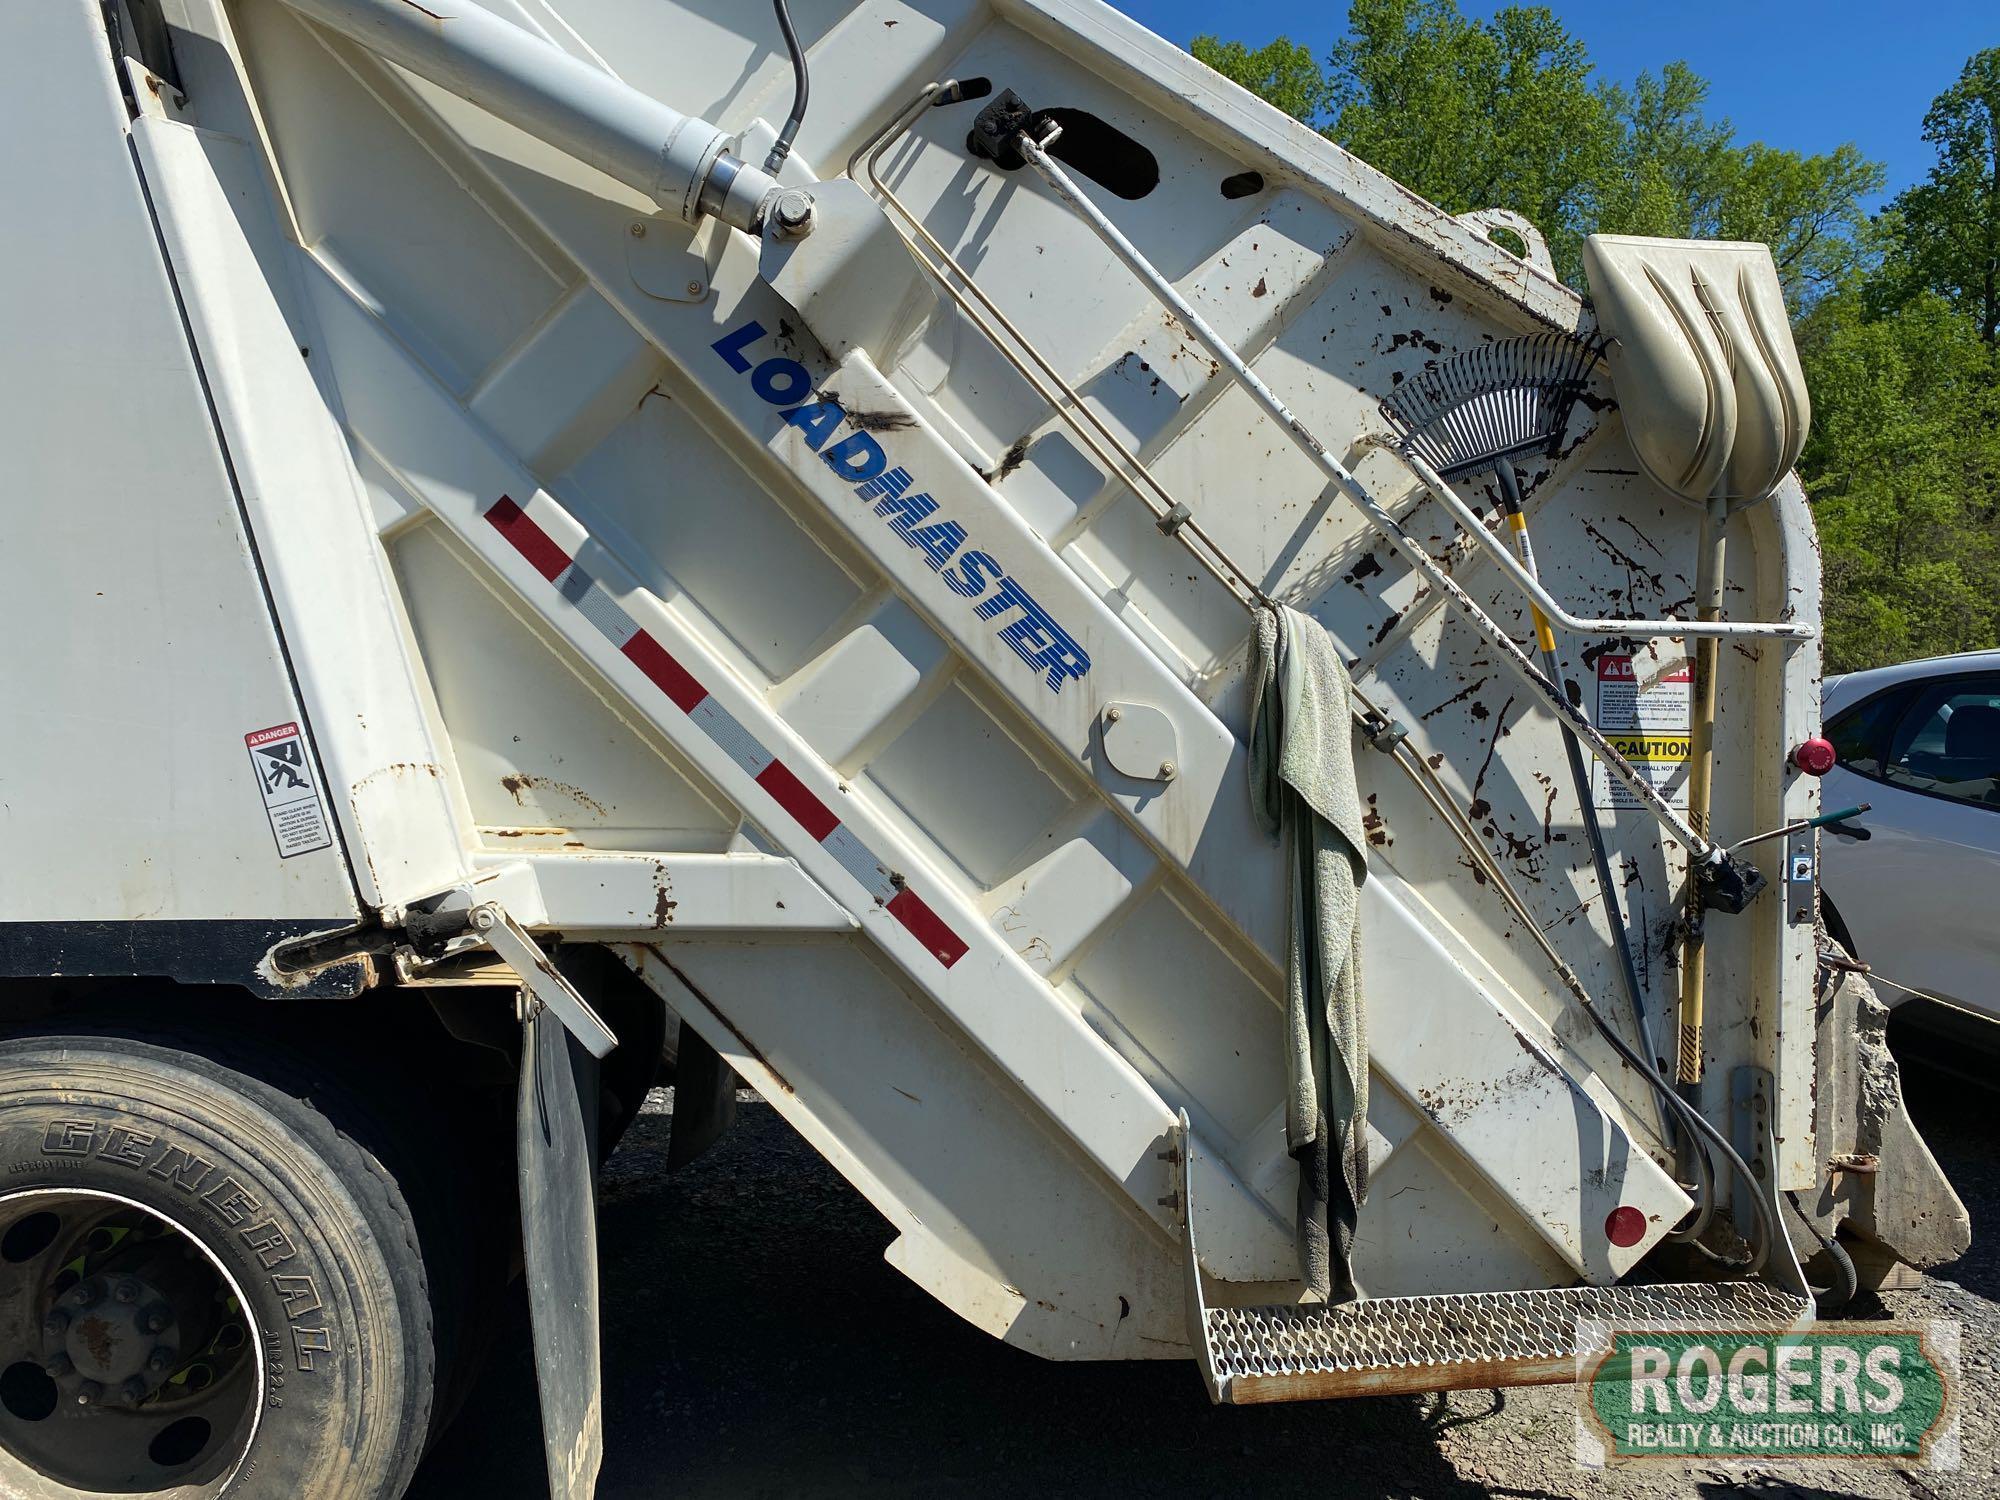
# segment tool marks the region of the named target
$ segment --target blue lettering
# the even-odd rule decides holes
[[[855,487],[856,498],[870,506],[906,544],[922,553],[950,591],[975,602],[975,617],[991,622],[1014,610],[1019,616],[996,628],[997,636],[1025,663],[1043,675],[1049,690],[1059,692],[1065,679],[1085,677],[1091,665],[1088,655],[988,552],[966,551],[955,568],[948,565],[968,540],[967,528],[955,520],[930,521],[939,508],[930,493],[910,493],[916,483],[906,467],[892,467],[880,444],[869,432],[857,431],[828,447],[828,441],[848,414],[836,399],[824,398],[798,405],[812,389],[812,377],[803,363],[777,356],[752,366],[743,351],[767,335],[762,325],[752,320],[724,335],[710,346],[733,373],[749,374],[752,387],[765,402],[784,408],[780,419],[797,430],[833,473]]]
[[[963,526],[954,520],[916,528],[905,539],[924,553],[931,568],[940,572],[966,539],[967,534]]]
[[[875,478],[888,467],[886,456],[877,441],[869,433],[857,432],[822,452],[820,456],[823,462],[846,482],[858,483]]]
[[[989,580],[1000,578],[1005,570],[992,556],[982,551],[967,552],[958,569],[943,569],[941,575],[948,588],[966,598],[976,598],[983,593]]]
[[[736,374],[746,373],[750,368],[749,362],[741,357],[741,350],[765,336],[765,331],[759,322],[751,321],[712,344],[712,348]]]
[[[1079,645],[1011,577],[1001,581],[997,593],[975,606],[975,615],[989,621],[1011,608],[1020,608],[1023,616],[997,631],[1001,639],[1027,664],[1046,673],[1046,686],[1059,693],[1064,678],[1082,678],[1091,664]]]
[[[811,405],[795,407],[781,413],[783,420],[801,430],[809,447],[817,452],[845,416],[843,409],[834,401],[821,401]]]
[[[811,378],[804,366],[789,358],[775,357],[758,365],[751,377],[752,386],[759,396],[774,405],[784,405],[797,401],[811,389]],[[785,388],[780,389],[779,383],[782,379]]]

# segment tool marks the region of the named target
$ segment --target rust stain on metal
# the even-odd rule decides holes
[[[92,1357],[101,1367],[108,1367],[114,1363],[118,1341],[117,1330],[107,1319],[97,1316],[83,1318],[77,1325],[77,1334],[89,1350]]]
[[[512,795],[517,804],[525,805],[523,794],[530,789],[543,788],[558,792],[603,817],[608,817],[610,809],[576,786],[549,777],[514,771],[500,778],[500,785]]]
[[[1246,1405],[1364,1395],[1414,1394],[1431,1391],[1574,1383],[1575,1355],[1567,1353],[1560,1356],[1470,1361],[1460,1363],[1290,1374],[1232,1377],[1227,1395],[1232,1404]]]

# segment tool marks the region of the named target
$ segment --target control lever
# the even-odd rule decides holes
[[[1871,810],[1873,803],[1862,803],[1807,819],[1793,822],[1751,837],[1728,846],[1731,853],[1749,846],[1802,831],[1819,828],[1840,837],[1865,841],[1873,836],[1866,828],[1847,828],[1840,825]]]

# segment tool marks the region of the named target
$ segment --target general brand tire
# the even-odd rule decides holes
[[[217,1343],[232,1335],[257,1355],[225,1366],[222,1352],[203,1387],[237,1381],[236,1407],[218,1413],[219,1430],[195,1461],[169,1447],[160,1471],[106,1484],[100,1454],[142,1429],[101,1425],[137,1419],[177,1392],[163,1388],[144,1398],[127,1385],[124,1410],[98,1396],[83,1420],[63,1404],[56,1413],[75,1433],[56,1431],[72,1466],[30,1462],[14,1449],[48,1444],[37,1398],[16,1404],[5,1385],[40,1389],[31,1354],[12,1349],[1,1360],[0,1416],[11,1436],[0,1454],[0,1494],[34,1500],[115,1488],[122,1493],[263,1500],[373,1500],[402,1494],[424,1446],[432,1391],[433,1346],[425,1276],[408,1205],[382,1164],[312,1105],[209,1057],[120,1037],[48,1036],[0,1040],[0,1229],[7,1203],[32,1209],[33,1232],[0,1236],[0,1276],[16,1273],[0,1332],[15,1344],[41,1337],[43,1353],[73,1386],[78,1374],[50,1344],[50,1290],[23,1299],[50,1222],[107,1202],[142,1229],[118,1231],[114,1254],[144,1247],[147,1267],[166,1262],[165,1245],[200,1274],[221,1274],[210,1299],[233,1308],[224,1290],[234,1288],[247,1319],[230,1312]],[[81,1255],[46,1284],[85,1297],[110,1286],[129,1302],[153,1284],[109,1261],[101,1278]],[[196,1274],[167,1266],[160,1285]],[[183,1352],[153,1349],[154,1368]],[[45,1258],[69,1253],[60,1240]]]

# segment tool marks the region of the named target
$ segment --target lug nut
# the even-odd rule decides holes
[[[164,1305],[156,1304],[145,1309],[138,1317],[138,1326],[143,1333],[150,1335],[157,1334],[165,1330],[173,1320],[171,1311]]]
[[[102,1298],[104,1289],[102,1281],[94,1277],[78,1283],[68,1295],[67,1299],[80,1309],[87,1309],[98,1303]]]
[[[141,1290],[137,1282],[127,1279],[119,1282],[113,1290],[114,1300],[121,1304],[129,1305],[134,1304],[139,1300]]]
[[[129,1403],[136,1404],[151,1394],[151,1388],[144,1379],[134,1375],[121,1386],[120,1394]]]
[[[75,1397],[77,1404],[87,1406],[99,1403],[104,1395],[103,1387],[97,1381],[85,1380],[78,1389]]]
[[[60,1309],[55,1309],[48,1314],[42,1326],[44,1337],[52,1340],[61,1338],[66,1334],[71,1322],[70,1314]]]
[[[149,1355],[146,1368],[154,1374],[163,1374],[171,1370],[176,1361],[177,1351],[170,1347],[162,1345],[154,1348]]]
[[[43,1366],[44,1372],[50,1379],[59,1381],[74,1372],[73,1363],[66,1352],[58,1351],[49,1358]]]

